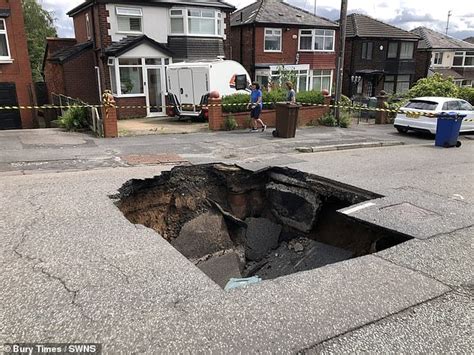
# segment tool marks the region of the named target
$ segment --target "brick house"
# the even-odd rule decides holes
[[[208,0],[204,2],[199,0],[174,1],[168,0],[144,0],[139,2],[131,0],[87,0],[67,13],[74,20],[75,41],[63,41],[64,47],[48,51],[44,69],[47,84],[50,90],[54,89],[89,102],[94,102],[100,99],[99,91],[111,89],[119,106],[137,105],[149,108],[122,109],[118,111],[119,118],[165,115],[165,108],[149,107],[164,105],[166,87],[165,66],[173,62],[196,60],[206,60],[230,56],[230,13],[236,8],[220,0]],[[48,40],[48,47],[57,47],[52,40]],[[58,78],[55,74],[62,71],[54,66],[62,68],[63,76]],[[80,81],[82,88],[76,86]]]
[[[382,89],[389,93],[402,93],[408,90],[415,81],[415,56],[419,36],[415,34],[390,25],[365,15],[355,13],[347,16],[345,52],[343,82],[343,94],[350,97],[358,96],[367,97],[377,96]]]
[[[438,73],[445,77],[452,77],[456,85],[461,86],[474,87],[474,44],[434,31],[425,27],[419,27],[410,31],[421,37],[417,50],[417,79]]]
[[[303,91],[313,89],[318,90],[327,89],[331,92],[335,78],[338,25],[330,20],[317,16],[279,0],[261,0],[235,12],[231,16],[232,40],[232,59],[241,63],[255,80],[265,87],[271,82],[280,81],[280,74],[285,71],[292,71],[296,76],[297,81],[296,90]]]
[[[0,106],[33,105],[34,101],[31,67],[30,66],[21,1],[16,1],[0,0]],[[0,110],[0,129],[33,128],[33,110]]]

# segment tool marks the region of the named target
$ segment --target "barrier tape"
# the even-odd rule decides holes
[[[170,105],[115,105],[110,97],[110,93],[104,93],[103,98],[103,104],[91,105],[78,105],[74,104],[70,105],[36,105],[0,106],[0,110],[26,110],[33,109],[37,110],[52,109],[69,109],[74,107],[81,108],[109,108],[114,107],[117,109],[143,109],[152,108],[156,109],[167,108],[173,108],[176,106]],[[417,111],[412,111],[401,109],[373,108],[360,105],[348,105],[303,103],[301,103],[300,101],[298,104],[304,107],[312,106],[315,107],[324,107],[346,109],[352,111],[368,111],[377,112],[400,113],[407,115],[407,118],[412,119],[418,119],[422,117],[437,117],[439,114],[425,113]],[[238,106],[247,107],[247,104],[239,103],[221,104],[195,105],[185,104],[181,105],[181,108],[200,108]],[[264,102],[263,105],[273,105],[276,103],[270,102]],[[464,119],[463,122],[474,122],[474,119]]]

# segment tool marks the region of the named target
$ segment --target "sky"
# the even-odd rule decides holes
[[[474,36],[474,7],[471,0],[374,0],[348,0],[348,13],[356,12],[366,14],[398,27],[409,30],[419,26],[424,26],[443,33],[445,33],[448,10],[451,14],[448,34],[459,39]],[[82,0],[38,0],[46,10],[53,12],[59,37],[74,37],[72,21],[65,13],[84,1]],[[340,2],[332,0],[286,0],[284,1],[313,12],[314,6],[314,1],[316,1],[316,11],[317,15],[333,20],[338,19]],[[254,0],[225,0],[239,9],[255,1]]]

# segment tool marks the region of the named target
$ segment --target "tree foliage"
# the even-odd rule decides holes
[[[37,0],[21,0],[23,9],[24,21],[30,60],[33,78],[34,81],[42,81],[42,77],[41,73],[46,41],[46,37],[57,37],[57,32],[54,26],[54,18],[52,12],[45,11]]]
[[[455,85],[453,80],[451,77],[443,78],[439,73],[435,73],[434,75],[418,80],[414,86],[409,90],[407,96],[411,98],[418,97],[430,96],[447,97],[457,97],[459,88]]]

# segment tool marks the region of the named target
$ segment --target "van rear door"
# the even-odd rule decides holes
[[[182,107],[183,110],[188,111],[193,110],[194,100],[195,102],[193,87],[193,74],[191,69],[187,68],[178,69],[179,92],[179,96]]]

